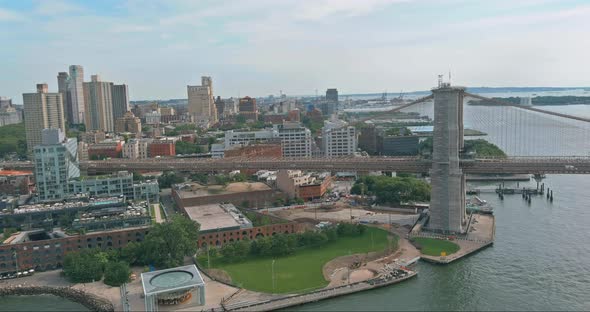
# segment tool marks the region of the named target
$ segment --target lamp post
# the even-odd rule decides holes
[[[275,280],[274,269],[275,259],[272,260],[271,269],[271,273],[272,283],[273,291],[275,291]]]

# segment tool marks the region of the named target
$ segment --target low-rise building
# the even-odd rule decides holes
[[[131,200],[149,200],[156,203],[159,199],[159,186],[156,180],[136,183],[133,180],[133,175],[126,171],[121,171],[110,175],[81,177],[77,179],[71,180],[68,184],[68,190],[69,194],[87,194],[94,197],[111,196],[118,196],[122,195]]]
[[[120,133],[124,133],[126,132],[133,133],[136,138],[141,138],[141,132],[142,126],[140,118],[136,117],[131,111],[127,111],[122,117],[116,119],[115,124],[115,132]]]
[[[310,200],[320,198],[324,195],[331,184],[331,177],[328,172],[319,174],[315,173],[305,173],[300,170],[279,170],[276,175],[276,184],[278,189],[279,189],[291,198],[301,198],[305,200]]]
[[[91,144],[88,145],[88,156],[90,160],[104,159],[109,158],[121,158],[122,154],[123,146],[126,143],[122,140],[116,139],[106,139],[99,143]]]
[[[4,170],[0,169],[0,194],[7,195],[9,194],[14,195],[30,195],[34,189],[33,176],[33,172],[29,171]]]
[[[196,206],[221,203],[231,203],[237,206],[242,206],[257,208],[262,208],[272,203],[275,197],[275,193],[270,187],[263,183],[259,182],[237,182],[226,185],[209,185],[205,186],[197,183],[192,182],[174,185],[172,188],[172,196],[177,206],[181,208],[192,206]]]
[[[154,140],[149,144],[148,149],[149,156],[152,158],[159,156],[163,157],[170,156],[175,156],[176,154],[175,144],[175,140],[167,139],[161,139],[157,140]]]

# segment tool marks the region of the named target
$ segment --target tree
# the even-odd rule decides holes
[[[177,154],[188,154],[201,153],[202,151],[201,147],[193,143],[182,141],[177,141],[175,145],[175,149]]]
[[[184,178],[180,176],[177,176],[176,173],[172,172],[173,171],[169,171],[162,174],[159,178],[158,176],[158,181],[160,188],[168,188],[175,184],[184,182]]]
[[[245,123],[247,119],[244,115],[241,114],[236,117],[236,122],[240,124],[244,124]]]
[[[116,287],[120,286],[123,284],[128,282],[131,272],[130,268],[128,263],[121,261],[115,262],[108,262],[105,268],[104,281],[105,284]]]
[[[103,269],[104,269],[101,257],[99,257],[95,251],[85,250],[86,251],[68,253],[64,258],[63,269],[64,274],[71,282],[78,283],[86,283],[101,280],[103,275]]]
[[[191,220],[179,215],[175,215],[170,222],[162,223],[157,224],[151,228],[149,233],[142,244],[139,252],[138,261],[144,264],[153,264],[158,267],[167,268],[182,265],[185,256],[191,256],[197,251],[197,242],[198,238],[199,224]]]
[[[298,204],[301,205],[305,203],[305,201],[301,198],[297,197],[293,200]]]
[[[190,177],[191,180],[197,182],[201,184],[207,184],[208,182],[208,177],[206,174],[198,173],[194,173],[196,174],[192,174]]]

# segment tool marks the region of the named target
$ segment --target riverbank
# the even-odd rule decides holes
[[[105,312],[109,312],[114,311],[114,305],[108,300],[87,292],[69,287],[34,286],[20,285],[11,285],[0,287],[0,297],[7,296],[26,296],[51,295],[59,297],[82,305],[92,311]]]

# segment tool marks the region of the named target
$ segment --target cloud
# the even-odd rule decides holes
[[[357,0],[317,0],[306,2],[302,1],[298,2],[298,6],[295,10],[295,18],[303,20],[320,20],[334,15],[350,17],[366,15],[369,14],[378,9],[396,3],[407,2],[410,0],[365,0],[361,1]]]
[[[24,16],[16,12],[6,9],[0,8],[0,22],[8,22],[19,21],[24,20]]]
[[[135,24],[117,24],[110,29],[111,32],[116,33],[139,33],[148,32],[154,29],[150,26]]]
[[[83,11],[83,8],[79,6],[63,0],[51,0],[49,1],[43,0],[38,2],[38,4],[34,12],[39,15],[48,16],[63,15],[75,12]]]

